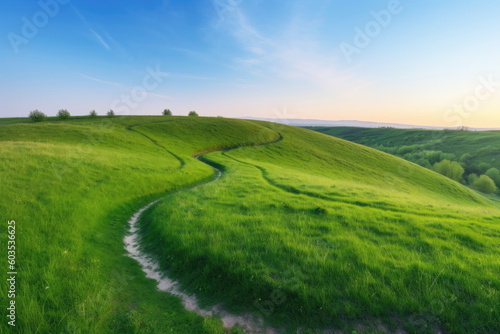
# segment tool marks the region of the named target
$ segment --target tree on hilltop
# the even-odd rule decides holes
[[[30,112],[29,114],[29,118],[34,122],[42,122],[46,120],[47,116],[42,112],[37,109],[35,110]]]
[[[65,109],[60,109],[62,110],[59,110],[57,115],[59,119],[64,120],[69,119],[71,115],[70,115],[69,111]]]

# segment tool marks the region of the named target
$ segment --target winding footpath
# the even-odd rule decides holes
[[[184,306],[188,310],[193,311],[202,316],[215,316],[221,319],[225,328],[231,328],[237,324],[244,327],[247,333],[252,333],[279,334],[278,329],[263,326],[263,319],[249,313],[237,315],[230,313],[220,305],[215,305],[207,309],[200,307],[196,296],[187,294],[181,290],[179,282],[168,277],[168,273],[161,270],[159,264],[152,255],[145,253],[140,243],[141,240],[139,228],[139,220],[142,213],[160,201],[162,199],[157,199],[138,210],[128,221],[129,227],[124,240],[125,248],[128,256],[136,260],[140,265],[147,278],[154,279],[157,283],[157,288],[161,291],[180,297]],[[196,185],[183,191],[192,190],[199,187],[216,181],[220,179],[222,175],[222,171],[210,164],[200,159],[204,154],[194,156],[194,157],[214,169],[216,176],[214,179]],[[141,124],[137,124],[127,128],[151,140],[154,144],[159,146],[175,157],[180,163],[180,168],[184,167],[184,160],[148,136],[132,128]],[[280,141],[284,138],[277,132],[279,136],[277,140],[253,146],[262,146],[272,144]],[[239,146],[226,149],[225,151],[233,150],[244,146]]]
[[[251,313],[241,314],[233,314],[229,312],[220,304],[205,308],[200,307],[197,297],[186,293],[182,291],[180,283],[168,277],[168,273],[160,269],[160,265],[151,254],[146,253],[141,246],[141,238],[139,228],[139,219],[144,212],[164,198],[160,198],[146,205],[137,211],[128,221],[129,227],[124,240],[125,248],[128,256],[136,260],[147,277],[156,281],[158,290],[180,297],[183,305],[187,310],[195,312],[202,316],[214,316],[221,319],[225,328],[231,328],[238,324],[244,328],[246,333],[253,334],[279,334],[281,330],[265,326],[263,319]],[[226,154],[230,151],[243,147],[253,146],[255,147],[269,145],[279,142],[285,138],[276,130],[269,128],[277,133],[279,138],[273,141],[257,145],[245,144],[220,150],[224,156],[238,163],[245,164],[257,168],[261,173],[264,180],[271,186],[291,194],[300,195],[357,206],[372,206],[372,205],[355,201],[353,202],[297,189],[291,186],[283,185],[271,179],[263,167],[241,160]],[[209,180],[179,191],[189,191],[216,181],[222,177],[223,173],[218,167],[207,158],[203,159],[204,155],[215,151],[211,151],[202,154],[194,155],[195,159],[213,168],[215,177]],[[183,158],[168,149],[149,136],[134,128],[143,124],[136,124],[128,127],[128,129],[148,139],[178,160],[178,169],[182,169],[186,163]],[[317,330],[316,333],[334,333],[332,329],[326,330]],[[399,212],[397,209],[384,207],[380,210]],[[398,326],[397,333],[406,333],[403,329]],[[382,332],[391,332],[382,325]],[[299,328],[297,333],[302,333],[303,329]]]

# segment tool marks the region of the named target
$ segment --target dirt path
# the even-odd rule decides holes
[[[224,327],[231,328],[237,324],[245,328],[245,332],[249,334],[280,334],[283,330],[265,326],[262,318],[249,313],[243,314],[232,314],[219,304],[206,308],[200,307],[197,297],[187,293],[182,290],[180,283],[168,277],[168,272],[162,271],[159,264],[152,255],[145,252],[141,246],[141,239],[139,229],[139,221],[141,214],[162,199],[158,199],[141,208],[128,220],[129,228],[124,238],[125,248],[128,256],[136,260],[147,277],[156,280],[158,290],[180,297],[185,308],[202,316],[215,316],[222,320]],[[234,158],[224,153],[246,146],[262,146],[276,143],[284,139],[278,131],[274,130],[279,136],[277,140],[257,145],[243,145],[220,150],[227,157],[239,163],[250,165],[260,170],[264,179],[272,186],[293,194],[298,194],[333,201],[337,200],[320,195],[303,191],[276,183],[267,175],[267,171],[262,167]],[[214,169],[214,178],[179,191],[188,191],[217,181],[223,176],[223,172],[217,168],[218,164],[203,156],[213,150],[193,156],[200,161]],[[183,158],[175,154],[148,136],[132,128],[142,124],[137,124],[129,127],[129,129],[147,138],[179,160],[179,169],[183,168],[185,162]],[[399,323],[397,329],[391,330],[381,323],[375,323],[378,330],[382,333],[407,334]],[[337,333],[346,334],[344,331],[331,329],[314,329],[314,333],[329,334]],[[368,328],[361,322],[355,328],[361,332]],[[296,333],[303,333],[305,329],[299,328]],[[445,333],[438,329],[437,334]],[[359,205],[359,203],[345,203],[350,204]]]
[[[216,316],[220,318],[226,328],[230,328],[238,324],[244,327],[247,333],[279,334],[279,330],[263,326],[263,319],[251,314],[231,314],[220,305],[214,305],[208,308],[200,308],[196,295],[190,295],[182,291],[178,282],[168,277],[168,273],[161,270],[158,262],[151,255],[144,252],[140,244],[139,220],[142,213],[160,201],[162,199],[158,199],[146,205],[136,212],[128,221],[129,227],[126,235],[124,238],[125,249],[128,256],[136,260],[147,277],[153,279],[157,282],[157,288],[161,291],[180,297],[184,306],[188,310],[193,311],[202,316]],[[208,161],[202,159],[203,153],[194,157],[201,162],[206,164],[214,169],[216,177],[213,179],[193,186],[182,191],[192,190],[199,187],[219,180],[224,173],[214,166]],[[180,163],[180,169],[184,164],[183,159],[179,157],[146,135],[132,128],[140,124],[129,127],[129,130],[133,131],[149,139],[154,143],[176,157]],[[284,138],[278,132],[279,138],[275,141],[254,146],[260,146],[272,144],[280,141]],[[244,146],[239,146],[223,150],[226,151],[233,150]]]

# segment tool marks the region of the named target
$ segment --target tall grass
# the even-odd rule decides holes
[[[153,283],[143,277],[141,270],[133,260],[123,256],[123,238],[129,216],[144,204],[173,190],[210,178],[214,170],[190,157],[193,151],[184,147],[194,146],[200,150],[214,149],[209,145],[225,146],[254,139],[251,133],[259,133],[261,127],[241,121],[233,121],[227,137],[208,131],[223,125],[228,127],[228,122],[197,117],[195,125],[178,117],[176,124],[157,123],[165,130],[153,141],[149,138],[147,125],[142,130],[140,123],[163,121],[162,117],[117,117],[112,119],[73,119],[63,122],[49,121],[44,124],[8,123],[0,127],[0,182],[3,194],[0,200],[0,209],[3,221],[12,220],[17,221],[18,259],[16,332],[23,333],[170,333],[210,333],[205,321],[191,312],[185,311],[177,298],[157,292]],[[177,157],[169,152],[170,148],[186,162],[181,169]],[[1,321],[0,332],[9,331],[7,321]],[[6,294],[1,294],[0,304],[5,306],[8,302]],[[6,254],[0,261],[2,268],[6,268]],[[1,235],[5,241],[7,229],[5,224]],[[155,131],[151,130],[151,137],[155,137]],[[198,126],[199,132],[193,131]]]
[[[261,122],[217,118],[157,117],[73,118],[62,123],[52,118],[41,124],[24,123],[23,118],[0,121],[0,183],[2,187],[0,206],[3,221],[16,219],[18,240],[17,313],[16,332],[24,333],[222,333],[221,322],[216,319],[204,319],[183,309],[179,299],[157,291],[152,281],[145,278],[136,262],[125,256],[122,241],[130,215],[151,200],[169,195],[147,212],[141,224],[145,246],[160,258],[164,267],[181,280],[185,288],[200,295],[204,303],[223,303],[232,310],[254,312],[276,326],[303,327],[302,334],[323,326],[354,330],[363,322],[373,327],[379,320],[395,330],[401,323],[409,332],[424,333],[440,328],[457,333],[498,333],[500,273],[498,241],[500,213],[497,204],[439,175],[379,152],[313,132]],[[221,180],[187,191],[175,192],[213,177],[213,169],[192,157],[205,152],[204,160],[225,170]],[[9,331],[6,321],[0,323],[0,332]],[[6,268],[6,255],[0,258],[0,268]],[[7,305],[6,294],[0,295],[0,305]],[[238,148],[227,152],[213,152],[229,148]],[[0,234],[5,241],[7,227]]]
[[[375,327],[379,320],[395,330],[399,326],[412,333],[433,333],[439,329],[455,333],[494,333],[499,331],[500,252],[498,248],[500,212],[498,206],[457,183],[422,168],[379,152],[340,140],[289,127],[278,127],[284,139],[272,145],[242,148],[223,153],[210,153],[204,157],[225,169],[225,175],[218,182],[170,196],[148,212],[143,221],[144,240],[150,250],[158,255],[166,270],[183,281],[186,288],[203,296],[207,303],[223,302],[234,311],[253,311],[275,325],[288,325],[291,334],[299,327],[356,329],[363,322]]]

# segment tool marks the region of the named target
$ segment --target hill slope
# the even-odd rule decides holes
[[[223,166],[226,172],[221,181],[171,196],[149,212],[143,223],[148,249],[158,254],[166,269],[185,282],[190,291],[200,293],[211,303],[223,301],[231,308],[251,310],[273,321],[310,327],[355,325],[372,317],[381,317],[390,323],[395,315],[409,331],[421,333],[438,327],[464,333],[480,329],[491,330],[496,327],[497,304],[498,288],[498,229],[499,211],[481,197],[459,184],[418,166],[368,148],[301,129],[265,123],[257,123],[279,132],[283,140],[270,145],[207,154],[204,159],[215,166]],[[482,300],[479,307],[469,305],[470,298]],[[436,311],[434,304],[447,305]]]
[[[160,117],[128,117],[122,118],[75,119],[65,122],[52,121],[40,124],[12,124],[0,126],[0,183],[2,187],[0,211],[4,220],[15,220],[17,225],[17,321],[16,327],[19,333],[53,333],[70,332],[101,333],[162,332],[165,327],[177,333],[206,333],[204,319],[184,310],[177,299],[156,292],[154,284],[144,278],[135,261],[123,256],[123,240],[127,219],[141,205],[169,191],[210,178],[213,172],[211,168],[190,157],[194,150],[212,149],[212,145],[234,145],[242,142],[253,141],[272,139],[276,133],[269,131],[267,139],[258,127],[243,121],[174,118],[175,128],[169,127],[168,140],[154,142],[141,132],[138,123],[157,122],[161,126],[167,119]],[[170,146],[185,147],[181,145],[188,145],[184,154],[178,156],[168,151]],[[2,293],[0,304],[7,305],[7,295]],[[4,320],[0,325],[0,332],[6,332],[7,325]],[[1,258],[1,268],[7,268],[6,256]],[[3,224],[2,235],[4,241],[7,236],[7,228]],[[167,316],[158,318],[158,312],[168,312]]]
[[[162,194],[210,179],[214,170],[191,156],[205,151],[204,160],[225,170],[221,180],[192,190],[173,193],[146,212],[142,223],[145,246],[160,257],[165,268],[182,281],[187,290],[198,293],[208,302],[222,302],[231,309],[256,312],[274,324],[297,326],[351,326],[378,318],[391,326],[402,320],[408,331],[422,332],[422,328],[440,327],[458,332],[498,330],[499,254],[498,244],[500,211],[487,200],[464,187],[434,173],[384,153],[307,130],[255,121],[176,117],[119,117],[112,119],[79,119],[41,124],[7,124],[0,126],[0,180],[5,194],[0,203],[5,220],[17,220],[19,243],[18,318],[21,332],[70,332],[79,327],[91,333],[157,332],[214,333],[213,320],[208,321],[183,310],[178,300],[155,291],[151,281],[144,279],[136,263],[123,256],[122,239],[128,217],[141,206]],[[273,142],[263,146],[249,146],[221,152],[220,149]]]
[[[330,127],[314,127],[309,129],[381,150],[404,158],[427,167],[442,159],[454,160],[460,162],[465,169],[465,174],[468,175],[472,173],[480,175],[485,173],[490,168],[496,168],[500,170],[500,131],[475,131],[427,130],[380,128]],[[500,188],[500,178],[497,182]]]

